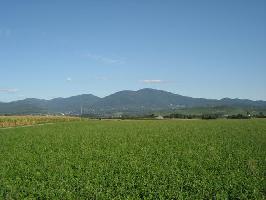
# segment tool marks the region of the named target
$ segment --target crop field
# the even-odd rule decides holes
[[[74,117],[55,116],[0,116],[0,128],[7,127],[23,126],[40,124],[47,123],[63,122],[70,121],[75,121],[80,120],[80,118]]]
[[[266,120],[215,120],[211,121],[195,120],[190,121],[180,120],[161,120],[130,121],[124,120],[118,121],[106,120],[98,121],[94,120],[56,123],[42,126],[24,127],[13,129],[0,129],[0,199],[137,199],[265,199],[266,193],[265,181],[266,161]]]

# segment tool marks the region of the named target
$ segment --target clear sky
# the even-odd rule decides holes
[[[137,90],[143,88],[150,88],[161,89],[187,96],[211,98],[221,98],[225,97],[257,99],[266,100],[266,0],[134,0],[32,0],[9,0],[0,2],[0,101],[9,101],[31,97],[48,99],[56,97],[66,97],[86,93],[91,93],[102,97],[120,90]]]

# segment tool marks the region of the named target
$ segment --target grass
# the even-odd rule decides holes
[[[76,117],[53,116],[0,116],[0,128],[11,127],[21,126],[32,125],[47,123],[63,122],[68,121],[76,121],[81,119]]]
[[[49,125],[5,130],[0,130],[0,199],[134,199],[265,199],[266,192],[265,187],[266,155],[266,120],[226,120],[204,121],[199,120],[189,121],[168,120],[158,121],[109,121],[88,121],[61,123]]]

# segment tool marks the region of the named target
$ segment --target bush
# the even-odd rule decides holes
[[[217,119],[219,116],[216,114],[203,114],[202,117],[202,119],[206,120]]]
[[[227,119],[249,119],[252,117],[240,114],[236,114],[238,115],[232,115],[227,117]]]

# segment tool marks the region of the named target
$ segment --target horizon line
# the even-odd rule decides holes
[[[218,99],[213,98],[197,97],[188,96],[180,94],[179,94],[165,90],[160,89],[148,88],[141,88],[143,89],[133,90],[120,90],[116,92],[112,93],[102,97],[97,96],[91,93],[86,93],[69,96],[65,97],[61,97],[47,98],[48,99],[44,98],[28,97],[21,99],[10,101],[0,101],[0,103],[9,103],[26,100],[28,99],[32,99],[41,100],[50,101],[56,99],[65,99],[73,97],[75,97],[83,95],[92,95],[101,99],[102,99],[111,95],[115,94],[119,92],[127,91],[136,92],[143,90],[153,90],[167,92],[172,94],[179,95],[184,97],[188,97],[198,99],[218,100],[228,99],[235,100],[247,100],[257,102],[264,101],[262,102],[266,101],[266,100],[254,100],[245,98],[241,98],[235,97],[236,98],[225,97]]]

